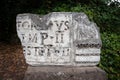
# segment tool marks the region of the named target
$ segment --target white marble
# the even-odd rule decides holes
[[[62,12],[61,12],[55,12],[42,16],[38,16],[40,15],[25,13],[27,14],[18,14],[16,21],[17,30],[18,36],[19,37],[23,47],[23,52],[25,56],[26,62],[27,63],[34,66],[45,65],[65,65],[78,66],[78,65],[82,66],[86,66],[97,65],[100,60],[100,55],[101,41],[99,33],[99,30],[95,23],[89,21],[88,17],[83,13]],[[81,64],[86,63],[83,65]]]
[[[76,54],[89,54],[87,53],[91,54],[95,54],[94,53],[100,54],[101,52],[101,50],[97,48],[81,48],[83,49],[78,49],[76,50]]]
[[[98,56],[76,56],[75,61],[80,62],[94,62],[92,61],[96,62],[100,60],[100,57]]]

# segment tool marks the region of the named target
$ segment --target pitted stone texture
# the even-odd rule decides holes
[[[23,52],[25,56],[26,62],[27,63],[34,66],[45,65],[63,65],[82,66],[93,66],[98,64],[100,60],[101,45],[102,45],[99,32],[99,29],[96,24],[90,21],[89,21],[88,17],[84,13],[70,12],[54,12],[46,15],[39,15],[27,13],[25,14],[18,14],[16,22],[17,22],[17,29],[18,37],[20,38],[22,46],[23,46]]]
[[[29,65],[28,69],[25,74],[24,80],[107,80],[106,73],[104,71],[97,67],[56,67],[54,66],[50,67],[52,66],[47,67],[43,66],[45,67],[30,67]]]

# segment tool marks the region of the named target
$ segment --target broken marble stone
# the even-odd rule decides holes
[[[89,20],[86,14],[82,13],[72,12],[53,12],[46,15],[41,15],[26,13],[22,14],[18,14],[16,19],[17,27],[17,33],[23,47],[23,51],[26,61],[29,65],[35,66],[46,65],[62,65],[81,66],[94,66],[98,64],[100,60],[101,45],[102,45],[100,37],[99,29],[95,23],[90,21]]]

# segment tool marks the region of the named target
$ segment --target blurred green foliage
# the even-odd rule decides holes
[[[0,29],[0,40],[9,41],[10,41],[11,37],[14,34],[16,34],[16,15],[19,13],[29,13],[46,14],[52,12],[83,12],[87,14],[90,20],[95,22],[100,28],[101,35],[103,47],[102,46],[101,60],[99,65],[98,66],[105,70],[107,72],[108,76],[108,80],[120,80],[120,41],[120,3],[118,2],[111,2],[108,6],[107,3],[112,0],[13,0],[2,0],[0,3],[0,12],[1,10],[0,17],[1,15],[0,24],[1,28]]]
[[[118,34],[106,32],[102,32],[104,33],[101,33],[102,43],[103,44],[102,47],[101,58],[101,62],[99,63],[99,67],[100,67],[106,71],[108,75],[108,77],[109,79],[107,80],[120,80],[120,69],[119,71],[120,67],[120,35]]]

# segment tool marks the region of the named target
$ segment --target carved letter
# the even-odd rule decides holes
[[[65,26],[66,26],[65,30],[69,29],[69,25],[68,27],[69,23],[68,21],[65,21]]]
[[[25,40],[24,42],[25,36],[25,34],[21,34],[22,36],[22,40],[21,40],[24,44]]]
[[[63,35],[65,34],[61,33],[56,33],[56,43],[64,43],[63,40]]]
[[[63,41],[63,35],[65,34],[61,34],[61,43],[65,43]]]
[[[31,34],[29,34],[29,42],[33,42],[37,43],[37,34],[36,32],[34,36],[33,34],[33,38]]]
[[[43,45],[44,44],[44,40],[48,37],[48,34],[46,33],[40,33],[42,38],[41,44]]]
[[[58,28],[58,30],[60,30],[62,25],[63,25],[64,20],[63,22],[62,20],[60,24],[58,24],[58,21],[54,21],[56,24]]]

